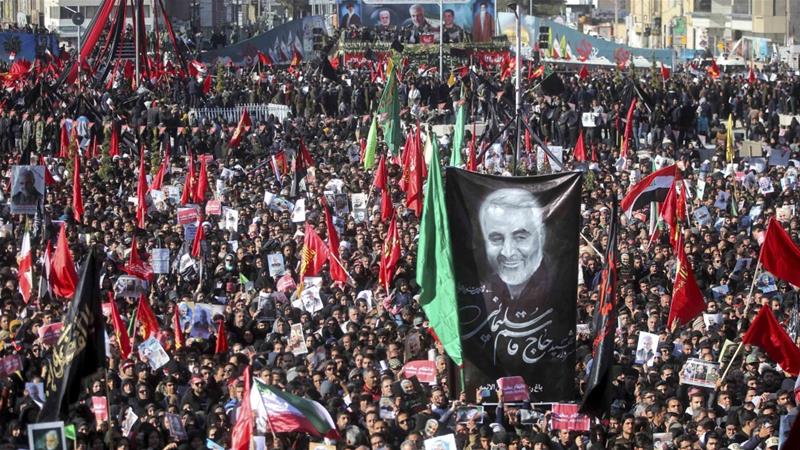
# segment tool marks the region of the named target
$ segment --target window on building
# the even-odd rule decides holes
[[[710,13],[711,11],[711,0],[695,0],[694,5],[694,12],[706,12]]]
[[[733,14],[751,15],[751,0],[733,0],[732,11]]]

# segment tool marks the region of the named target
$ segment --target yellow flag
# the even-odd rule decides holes
[[[456,84],[456,81],[455,77],[454,72],[451,71],[450,75],[447,82],[448,86],[451,88]]]
[[[727,122],[726,139],[726,159],[729,163],[733,161],[734,157],[734,148],[733,123],[732,114],[730,114]]]

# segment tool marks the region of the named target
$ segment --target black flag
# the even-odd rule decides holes
[[[335,82],[339,82],[339,81],[336,69],[334,69],[329,60],[327,56],[323,55],[322,60],[321,72],[324,77],[330,80]]]
[[[592,365],[586,385],[586,389],[580,411],[599,417],[610,408],[614,395],[614,388],[611,368],[613,363],[615,331],[617,326],[616,299],[618,254],[617,247],[617,235],[619,223],[618,204],[616,197],[614,197],[612,209],[612,222],[609,230],[608,243],[605,259],[605,267],[602,273],[600,288],[599,306],[594,321],[595,336],[592,348]]]
[[[534,177],[499,177],[479,174],[450,167],[446,171],[446,199],[451,235],[458,236],[462,244],[453,246],[459,318],[464,360],[465,390],[471,392],[478,387],[494,384],[499,377],[522,376],[531,392],[531,401],[569,401],[574,400],[576,299],[578,241],[581,182],[581,173],[565,173]]]
[[[73,301],[63,321],[64,327],[47,364],[47,377],[45,387],[46,400],[39,416],[39,422],[44,422],[57,420],[66,414],[68,406],[78,400],[81,389],[81,383],[84,378],[93,374],[105,365],[105,335],[99,288],[99,275],[100,263],[93,250],[83,265]]]
[[[557,73],[553,72],[543,80],[540,85],[542,92],[547,95],[552,96],[559,96],[565,91],[565,87],[563,81]]]

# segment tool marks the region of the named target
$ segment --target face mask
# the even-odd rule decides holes
[[[233,270],[233,264],[231,263],[225,263],[225,266],[226,270],[230,271]]]

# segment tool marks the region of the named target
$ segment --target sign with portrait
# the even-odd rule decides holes
[[[682,384],[692,385],[709,388],[715,388],[717,382],[720,376],[719,371],[719,364],[715,362],[709,362],[694,358],[690,358],[686,362],[680,372],[680,379]]]
[[[646,332],[640,332],[639,335],[636,353],[635,362],[637,364],[642,364],[646,366],[652,366],[657,350],[656,352],[659,342],[659,335]]]
[[[291,324],[290,334],[286,350],[297,356],[309,353],[308,352],[308,348],[306,344],[303,328],[303,324],[299,323]]]
[[[468,392],[507,376],[521,375],[531,392],[531,401],[547,401],[572,400],[574,388],[577,268],[581,176],[578,172],[532,177],[499,177],[483,175],[449,167],[446,172],[447,206],[451,235],[460,237],[453,249],[455,273],[465,370],[466,388]]]
[[[64,431],[64,424],[61,420],[57,422],[49,422],[33,424],[29,424],[27,429],[28,433],[29,449],[34,450],[67,450],[66,437]]]
[[[489,42],[495,34],[496,28],[495,22],[496,10],[494,0],[464,0],[443,2],[444,21],[441,16],[438,2],[427,0],[412,2],[405,0],[338,0],[339,27],[363,26],[374,29],[382,40],[389,40],[396,35],[404,43],[418,44],[423,43],[438,43],[439,39],[438,27],[443,21],[445,25],[445,44],[470,41],[475,42]]]
[[[45,191],[44,166],[16,165],[13,169],[10,206],[10,210],[11,214],[16,214],[31,215],[35,214],[42,204]]]
[[[456,436],[452,433],[446,435],[429,438],[424,441],[424,450],[457,450],[458,448],[456,444],[455,437]]]

